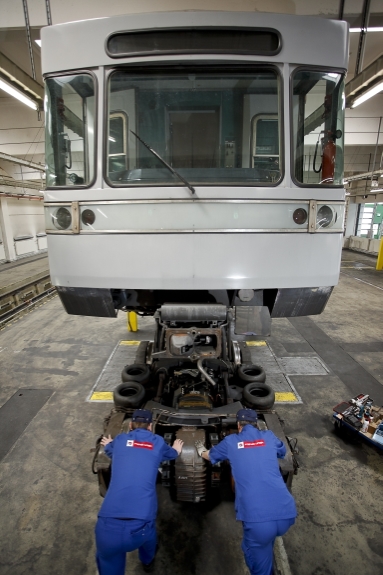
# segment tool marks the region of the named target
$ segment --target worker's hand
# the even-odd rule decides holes
[[[195,442],[196,449],[199,456],[202,457],[202,453],[208,451],[202,442],[202,441],[199,440]]]
[[[173,444],[172,447],[178,452],[178,456],[179,454],[180,456],[182,449],[184,443],[183,440],[179,439],[176,439]]]
[[[113,440],[110,434],[108,437],[103,436],[103,437],[100,442],[102,446],[105,446],[113,441]]]

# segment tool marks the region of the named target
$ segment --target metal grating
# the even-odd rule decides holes
[[[286,357],[282,358],[278,358],[278,362],[282,369],[282,371],[288,375],[328,375],[329,371],[320,359],[316,357]]]

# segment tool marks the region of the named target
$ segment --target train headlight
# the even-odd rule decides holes
[[[72,220],[71,212],[67,208],[63,207],[59,207],[52,215],[52,220],[55,227],[60,230],[66,230],[71,226]]]
[[[81,219],[84,225],[91,226],[92,226],[95,221],[96,217],[94,212],[93,211],[89,209],[85,209],[82,213],[81,215]]]
[[[334,223],[334,215],[335,215],[333,210],[330,206],[326,205],[322,205],[318,210],[317,213],[316,222],[317,228],[326,228],[330,226]]]
[[[300,225],[304,224],[307,220],[308,215],[306,210],[302,208],[299,208],[295,210],[293,214],[293,219],[295,223]]]

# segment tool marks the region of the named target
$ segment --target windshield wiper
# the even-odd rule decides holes
[[[130,130],[133,135],[156,157],[161,161],[163,165],[164,165],[186,185],[193,195],[195,193],[195,189],[175,170],[153,149],[138,136],[134,131]]]

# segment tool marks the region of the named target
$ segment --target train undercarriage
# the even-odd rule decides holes
[[[194,441],[201,440],[209,450],[228,434],[237,432],[236,414],[242,407],[249,407],[257,410],[259,418],[258,425],[260,429],[270,429],[286,444],[287,454],[284,460],[280,460],[280,470],[289,489],[298,466],[294,441],[284,435],[280,419],[274,410],[275,392],[265,383],[266,375],[262,367],[251,363],[251,357],[243,336],[235,335],[235,309],[219,304],[193,305],[167,304],[161,306],[154,315],[156,326],[153,341],[142,341],[139,346],[134,363],[124,367],[121,376],[123,382],[114,389],[114,406],[104,421],[103,435],[115,437],[118,433],[127,432],[133,411],[138,408],[151,409],[153,416],[153,432],[164,437],[165,441],[171,445],[175,439],[182,439],[184,443],[182,452],[176,461],[163,461],[159,470],[159,479],[163,485],[169,488],[177,501],[198,502],[206,501],[218,494],[224,482],[230,481],[230,469],[227,463],[211,465],[197,455]],[[93,464],[93,470],[98,476],[100,494],[105,495],[110,479],[110,460],[100,444],[101,435],[97,442]]]

